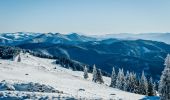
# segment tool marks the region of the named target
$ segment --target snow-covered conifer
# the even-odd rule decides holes
[[[131,72],[129,75],[129,90],[127,91],[134,93],[136,88],[136,74]]]
[[[154,96],[155,95],[154,91],[155,93],[154,86],[152,79],[151,77],[148,82],[148,96]]]
[[[104,83],[102,75],[100,68],[97,72],[97,82],[101,84]]]
[[[135,84],[135,88],[134,93],[139,94],[140,94],[140,82],[139,78],[136,77]]]
[[[159,85],[159,89],[160,99],[163,100],[170,100],[170,55],[168,54],[165,60],[165,67],[162,73]]]
[[[120,89],[120,85],[121,81],[120,83],[121,79],[120,80],[121,76],[121,70],[120,67],[117,75],[116,86],[116,88]]]
[[[124,85],[124,89],[125,91],[129,91],[130,81],[130,77],[129,76],[130,74],[128,70],[125,77],[125,79],[126,81]]]
[[[132,75],[133,81],[132,86],[133,84],[133,91],[131,92],[135,93],[138,93],[139,91],[139,81],[136,76],[136,73],[133,73]]]
[[[154,87],[153,85],[154,90],[154,94],[156,97],[157,93],[157,86],[156,82],[153,83]]]
[[[115,88],[116,86],[116,81],[117,77],[115,72],[115,68],[113,66],[111,78],[111,82],[110,87],[111,87]]]
[[[88,77],[88,70],[86,66],[84,68],[84,78],[87,79]]]
[[[140,81],[140,91],[139,89],[140,93],[140,94],[147,95],[148,95],[148,83],[144,73],[144,72],[143,70],[142,75]]]
[[[123,69],[121,70],[120,68],[119,70],[116,82],[116,87],[119,89],[124,90],[125,79]]]
[[[19,53],[17,60],[17,62],[21,62],[21,57]]]
[[[95,64],[93,66],[93,76],[92,81],[96,82],[97,80],[97,70]]]

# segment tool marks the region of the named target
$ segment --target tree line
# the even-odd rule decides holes
[[[19,54],[21,50],[20,48],[8,46],[0,46],[0,58],[3,59],[9,59],[14,57],[12,56],[15,56]]]
[[[118,73],[116,75],[115,68],[113,67],[111,78],[111,82],[109,86],[115,88],[117,88],[121,90],[129,92],[134,93],[145,95],[152,96],[156,95],[156,83],[154,82],[153,81],[151,77],[148,81],[147,78],[145,77],[144,70],[140,78],[137,78],[136,74],[132,72],[127,71],[126,74],[125,74],[123,69],[119,69]],[[95,64],[93,68],[93,72],[92,75],[93,73],[92,81],[98,83],[103,84],[104,82],[103,77],[102,79],[102,74],[100,69],[96,69],[96,68]],[[85,66],[84,71],[84,78],[87,79],[88,77],[87,69]]]
[[[168,54],[165,60],[165,67],[162,73],[159,83],[158,90],[157,88],[157,84],[154,82],[153,81],[152,77],[148,78],[147,79],[143,70],[141,77],[137,77],[136,73],[127,71],[125,75],[125,73],[124,70],[119,68],[118,73],[116,74],[114,66],[112,71],[111,78],[110,87],[117,88],[121,90],[133,93],[145,95],[152,96],[156,96],[158,91],[161,100],[170,100],[170,55]],[[103,77],[102,79],[102,74],[100,69],[96,69],[96,67],[94,64],[92,75],[93,73],[92,80],[93,82],[103,84],[104,82]],[[84,77],[86,80],[89,76],[88,75],[88,70],[86,66],[84,68]]]
[[[159,83],[158,90],[157,88],[157,84],[154,82],[153,81],[152,77],[148,78],[147,79],[143,70],[141,77],[137,77],[136,73],[127,71],[126,74],[123,69],[119,69],[116,75],[115,69],[113,66],[113,68],[111,76],[111,80],[110,87],[117,88],[121,90],[144,95],[152,96],[157,95],[156,92],[157,91],[159,92],[160,98],[162,100],[170,100],[170,55],[168,54],[165,60],[165,67],[162,73]],[[21,61],[20,52],[28,52],[33,55],[36,56],[43,58],[56,59],[56,63],[66,68],[71,68],[74,70],[83,71],[84,69],[84,77],[86,80],[89,76],[88,77],[88,72],[92,72],[93,76],[92,80],[93,82],[103,84],[104,82],[102,75],[103,76],[109,76],[109,74],[100,70],[101,69],[97,69],[95,65],[92,67],[94,68],[90,67],[87,68],[85,65],[75,61],[68,59],[69,58],[51,56],[33,52],[33,51],[19,49],[19,48],[7,46],[0,46],[0,58],[5,59],[9,59],[14,57],[18,55],[18,60],[16,61],[20,62]],[[84,66],[86,67],[83,67]]]

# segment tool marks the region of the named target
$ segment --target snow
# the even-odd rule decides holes
[[[140,95],[132,93],[126,92],[113,88],[109,87],[110,82],[110,78],[106,77],[103,77],[105,84],[98,84],[91,81],[92,80],[92,76],[93,75],[89,74],[89,78],[87,80],[83,78],[83,72],[77,71],[73,71],[69,69],[64,68],[59,65],[54,64],[55,60],[40,58],[32,56],[27,53],[25,54],[21,54],[21,62],[12,61],[8,60],[4,60],[0,59],[0,99],[9,99],[7,98],[14,99],[18,98],[17,99],[29,98],[34,99],[34,98],[41,99],[59,98],[59,97],[63,99],[72,98],[76,98],[81,99],[79,98],[90,99],[102,99],[107,100],[112,98],[113,99],[118,100],[116,99],[131,100],[138,100],[143,98],[147,98],[143,95]],[[35,88],[31,89],[37,91],[28,91],[27,86],[31,86],[29,85],[32,84],[31,87],[36,87],[35,83],[39,85],[37,86],[43,86],[47,89],[52,89],[60,92],[55,93],[44,91],[43,93],[42,91],[38,92]],[[11,91],[4,89],[5,86],[9,86],[12,90]],[[2,84],[6,84],[7,85],[2,85]],[[22,92],[21,90],[22,87]]]
[[[7,37],[0,36],[0,39],[7,40],[11,40],[7,38],[5,38]]]
[[[142,47],[145,53],[151,52],[151,50],[147,49],[149,48],[143,47]]]
[[[0,44],[7,45],[13,45],[22,44],[22,43],[27,41],[28,40],[32,39],[40,35],[41,34],[43,33],[39,33],[25,32],[17,32],[15,33],[0,33],[0,37],[1,43]]]

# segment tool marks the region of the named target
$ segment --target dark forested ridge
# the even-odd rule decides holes
[[[126,70],[133,71],[137,73],[141,73],[143,70],[149,75],[147,76],[151,76],[155,79],[159,79],[161,72],[163,69],[164,58],[166,57],[167,53],[170,53],[170,45],[161,42],[141,40],[133,40],[135,41],[129,40],[122,40],[108,39],[110,40],[84,42],[79,44],[71,44],[73,45],[68,44],[64,44],[58,43],[60,44],[40,43],[31,43],[20,45],[18,46],[25,49],[29,49],[37,52],[51,55],[55,56],[59,56],[75,60],[84,63],[91,65],[95,64],[101,69],[110,73],[111,73],[112,68],[114,65],[117,71],[118,69],[119,68],[123,68]]]
[[[33,51],[42,55],[42,54],[47,55],[50,57],[59,57],[72,60],[86,64],[90,66],[94,64],[99,68],[104,71],[111,73],[112,67],[114,66],[117,72],[119,68],[123,68],[125,70],[133,71],[139,74],[141,74],[143,70],[144,70],[147,75],[147,76],[151,76],[155,79],[159,79],[161,72],[163,69],[164,59],[169,52],[170,54],[170,45],[162,42],[153,41],[149,40],[123,40],[112,38],[104,38],[106,39],[97,38],[81,35],[74,33],[66,35],[58,33],[50,33],[46,34],[38,33],[23,33],[21,32],[16,34],[20,37],[16,39],[15,38],[15,34],[2,34],[2,37],[5,37],[0,39],[1,43],[0,42],[1,45],[16,46],[23,49],[27,49]],[[1,55],[2,57],[2,52]]]

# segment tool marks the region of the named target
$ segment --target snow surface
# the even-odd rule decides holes
[[[110,78],[104,76],[104,80],[105,84],[98,84],[91,81],[93,75],[89,74],[90,78],[86,80],[86,79],[83,78],[83,72],[77,71],[73,71],[70,69],[66,69],[62,67],[59,65],[55,64],[55,60],[40,58],[32,56],[27,53],[28,54],[21,54],[21,62],[19,62],[8,60],[4,60],[0,59],[0,91],[0,99],[6,99],[4,100],[13,99],[22,99],[26,98],[33,99],[47,99],[47,100],[51,99],[58,100],[59,98],[63,100],[66,99],[76,98],[77,99],[83,98],[84,100],[95,99],[110,100],[108,99],[115,100],[131,100],[148,99],[144,95],[140,95],[123,91],[113,88],[112,88],[108,86],[110,82]],[[39,91],[41,92],[35,91],[28,91],[27,87],[24,87],[30,85],[30,83],[34,85],[35,84],[40,84],[40,86],[44,85],[46,89],[54,89],[60,92],[54,92],[56,93],[49,92],[51,93],[44,91],[45,92]],[[12,90],[4,89],[1,88],[4,83],[5,82],[10,88],[10,86],[15,89]],[[16,85],[18,88],[20,89],[16,89]],[[35,87],[37,86],[33,86],[31,87]]]

